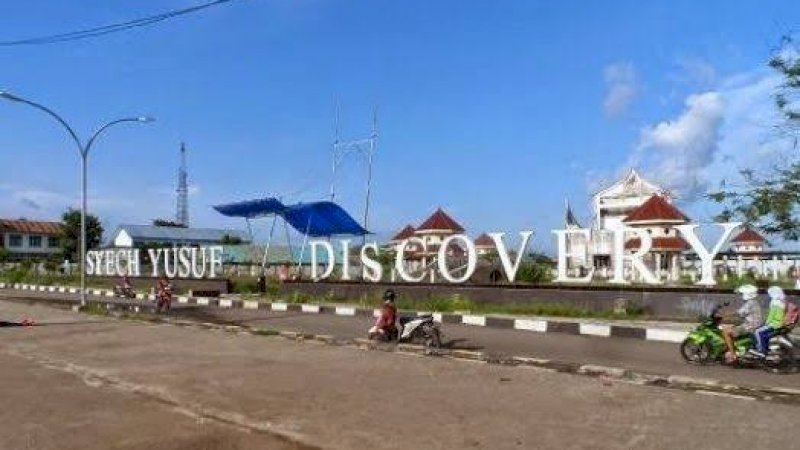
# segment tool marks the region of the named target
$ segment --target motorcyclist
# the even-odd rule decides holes
[[[163,306],[167,312],[171,309],[172,291],[172,286],[170,282],[166,278],[162,278],[158,284],[158,291],[157,295],[158,299],[156,307],[156,311],[159,312]]]
[[[740,294],[744,302],[742,306],[737,310],[736,315],[743,319],[743,323],[739,325],[722,325],[720,328],[728,350],[725,356],[728,363],[733,362],[737,358],[734,345],[734,339],[746,335],[754,333],[759,327],[763,325],[763,316],[761,308],[757,300],[758,294],[758,290],[754,285],[747,284],[739,287],[736,292]]]
[[[132,286],[128,274],[124,274],[121,280],[121,283],[116,286],[119,295],[130,296],[132,292]]]
[[[379,336],[384,338],[396,329],[397,310],[395,304],[396,293],[391,289],[389,289],[384,292],[383,297],[384,303],[379,315],[374,326],[369,331],[369,337],[372,339]]]
[[[754,339],[756,347],[751,353],[758,357],[762,358],[766,356],[769,340],[771,333],[784,326],[784,322],[787,304],[784,291],[779,286],[772,286],[767,290],[770,300],[767,318],[765,324],[757,329],[754,333]]]

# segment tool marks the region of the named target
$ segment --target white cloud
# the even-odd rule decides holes
[[[604,79],[608,89],[603,105],[605,113],[608,117],[615,117],[625,113],[639,92],[635,68],[631,62],[620,62],[609,65],[604,68]]]
[[[793,142],[776,132],[776,125],[781,122],[774,105],[773,95],[781,80],[779,76],[763,69],[722,79],[714,90],[690,95],[685,99],[684,109],[674,118],[644,128],[626,166],[638,167],[651,178],[669,188],[687,204],[703,199],[703,195],[717,188],[722,181],[735,181],[739,179],[739,170],[746,168],[757,170],[769,168],[780,158],[790,154]]]
[[[684,198],[691,198],[706,187],[701,176],[702,170],[712,162],[719,147],[720,130],[724,119],[725,105],[722,95],[716,91],[688,96],[685,102],[685,109],[676,119],[662,122],[644,129],[641,134],[639,143],[633,156],[633,162],[650,172],[669,189]]]

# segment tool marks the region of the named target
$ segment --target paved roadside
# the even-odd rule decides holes
[[[720,380],[724,382],[742,385],[765,386],[776,386],[800,389],[800,374],[777,375],[758,369],[735,369],[718,365],[698,366],[687,364],[679,355],[678,344],[636,340],[581,336],[557,333],[538,333],[529,331],[502,329],[455,324],[442,324],[444,344],[453,349],[474,350],[498,356],[523,356],[586,364],[619,367],[644,373],[677,375]],[[198,320],[328,335],[349,339],[363,338],[373,322],[373,318],[354,316],[319,315],[289,312],[257,311],[191,307],[183,305],[178,311],[181,316],[194,318]]]
[[[211,432],[224,418],[244,435],[221,441],[173,448],[243,448],[254,427],[327,449],[371,449],[428,448],[433,449],[610,448],[669,449],[690,447],[716,449],[792,448],[795,437],[790,433],[775,433],[774,429],[792,429],[798,407],[642,386],[526,368],[482,364],[294,342],[276,338],[95,318],[41,306],[0,301],[0,317],[35,316],[42,326],[0,330],[0,357],[18,366],[0,364],[0,380],[17,371],[25,376],[19,381],[38,402],[24,413],[16,408],[4,408],[0,436],[12,444],[62,435],[61,448],[144,448],[120,445],[122,437],[109,431],[95,432],[92,423],[115,422],[128,433],[128,439],[142,439],[153,430],[180,428],[180,420],[145,409],[155,401],[190,415],[204,413],[203,429]],[[79,407],[80,392],[89,388],[99,400]],[[43,429],[61,419],[69,432]],[[109,405],[105,411],[87,414],[97,404]],[[150,440],[151,448],[169,448]],[[167,425],[145,426],[165,420]],[[55,383],[43,373],[58,377]]]
[[[589,364],[623,368],[642,373],[683,376],[715,380],[738,385],[770,387],[774,386],[796,389],[800,388],[800,374],[779,375],[768,373],[759,369],[737,369],[721,366],[696,366],[685,363],[679,355],[678,344],[631,339],[575,335],[567,333],[541,333],[533,331],[474,326],[457,323],[444,323],[442,327],[446,344],[452,349],[473,350],[497,356],[522,356],[548,359],[570,363]],[[175,311],[178,315],[196,320],[218,322],[334,336],[346,339],[363,338],[373,319],[362,315],[351,316],[331,314],[320,314],[286,311],[236,309],[175,303]],[[59,297],[59,294],[32,293],[27,295]],[[126,303],[122,300],[110,298],[108,300]],[[11,290],[0,295],[12,295]]]

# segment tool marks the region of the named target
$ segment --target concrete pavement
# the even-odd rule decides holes
[[[274,338],[98,318],[36,305],[0,302],[0,318],[32,317],[43,326],[0,329],[0,380],[15,378],[12,386],[21,392],[4,410],[0,426],[0,448],[23,448],[17,444],[59,439],[60,446],[34,446],[29,448],[140,448],[122,438],[149,442],[151,448],[255,448],[249,439],[270,439],[259,448],[292,448],[278,436],[326,449],[463,448],[506,449],[533,448],[727,448],[792,448],[795,437],[783,431],[794,427],[797,407],[620,383],[529,368],[508,367],[379,352],[363,352],[350,348],[296,343]],[[27,398],[32,399],[23,411],[12,405]],[[203,417],[199,432],[187,418]],[[165,441],[146,440],[154,429]],[[88,404],[80,400],[87,395],[103,399]],[[218,440],[212,438],[217,432],[234,433]]]
[[[497,356],[522,356],[551,359],[575,363],[619,367],[645,373],[663,374],[715,379],[734,384],[760,386],[777,386],[800,389],[800,374],[777,375],[758,369],[735,369],[719,365],[699,366],[687,364],[679,355],[678,344],[641,341],[642,340],[580,336],[565,334],[538,333],[529,331],[477,327],[458,324],[442,324],[442,330],[445,344],[454,349],[475,350]],[[363,338],[374,319],[367,317],[305,314],[289,312],[239,310],[189,307],[185,305],[176,310],[179,315],[200,320],[327,335],[350,339]]]

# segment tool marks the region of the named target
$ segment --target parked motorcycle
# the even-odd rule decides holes
[[[796,345],[789,336],[794,326],[775,330],[770,337],[768,353],[765,358],[759,358],[749,352],[755,346],[754,337],[749,334],[734,339],[734,347],[737,358],[735,365],[743,367],[758,366],[777,373],[785,373],[796,371],[798,366],[795,354]],[[712,309],[711,313],[694,329],[680,345],[680,353],[684,360],[690,363],[701,365],[724,362],[727,349],[720,327],[721,317],[720,310],[729,304],[727,302],[718,305]]]
[[[122,297],[132,299],[136,298],[136,292],[131,288],[118,285],[114,285],[114,295],[117,297]]]
[[[380,338],[382,341],[418,344],[433,348],[439,348],[442,346],[441,339],[441,333],[439,328],[439,324],[435,322],[432,315],[421,315],[410,317],[400,317],[396,323],[395,328]]]

